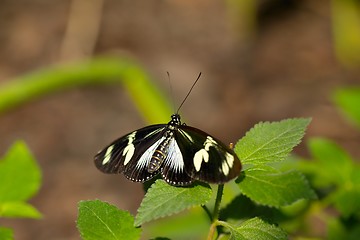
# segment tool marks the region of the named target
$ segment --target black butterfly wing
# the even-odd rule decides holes
[[[160,172],[158,170],[150,174],[147,170],[148,164],[155,150],[163,139],[163,132],[167,124],[158,124],[154,125],[148,126],[132,132],[116,140],[99,152],[95,157],[95,164],[98,169],[106,173],[122,173],[129,179],[133,181],[140,182],[148,180]]]
[[[168,183],[172,185],[181,186],[185,186],[191,184],[194,180],[186,173],[184,160],[182,154],[178,145],[174,137],[172,137],[169,143],[168,148],[168,153],[166,158],[164,161],[162,171],[162,176],[164,180]]]
[[[238,176],[241,170],[241,165],[240,161],[234,152],[227,146],[220,141],[206,133],[196,128],[190,127],[182,124],[175,133],[175,138],[183,157],[186,172],[190,177],[204,182],[220,184],[228,181]]]

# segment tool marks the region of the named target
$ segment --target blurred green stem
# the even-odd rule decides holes
[[[332,22],[332,28],[335,50],[337,56],[340,61],[344,64],[349,67],[358,67],[360,64],[360,6],[359,1],[355,0],[331,0]]]
[[[146,72],[136,63],[128,59],[112,58],[99,58],[77,63],[72,63],[64,65],[53,66],[6,82],[0,86],[0,114],[33,100],[37,99],[61,90],[91,85],[121,84],[128,92],[139,111],[148,123],[157,123],[167,121],[172,112],[171,107],[168,102],[159,89],[155,86]]]
[[[246,45],[250,43],[256,32],[256,17],[257,5],[258,5],[257,1],[249,1],[229,0],[225,0],[225,4],[227,12],[227,15],[232,26],[234,32],[239,41]]]

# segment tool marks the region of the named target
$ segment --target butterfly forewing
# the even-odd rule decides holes
[[[148,164],[156,148],[160,143],[162,139],[164,130],[167,125],[165,124],[159,124],[157,125],[152,125],[132,132],[116,140],[98,153],[95,157],[95,164],[97,168],[106,173],[119,173],[123,172],[126,177],[132,181],[143,182],[158,174],[158,171],[151,173],[147,171]]]
[[[238,176],[241,169],[241,164],[235,153],[228,147],[217,139],[202,131],[196,128],[183,125],[181,125],[176,132],[175,138],[183,157],[186,172],[190,177],[194,179],[211,183],[218,183],[216,184],[224,183]]]

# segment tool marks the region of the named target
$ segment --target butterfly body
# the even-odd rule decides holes
[[[161,173],[163,179],[170,184],[183,186],[191,184],[196,180],[211,183],[221,184],[230,180],[238,176],[241,169],[241,164],[237,156],[231,149],[221,142],[208,134],[196,128],[191,127],[181,123],[179,114],[172,114],[171,121],[167,124],[160,124],[148,126],[132,132],[116,140],[98,153],[95,157],[95,164],[97,168],[106,173],[123,173],[128,179],[138,182],[144,182]]]

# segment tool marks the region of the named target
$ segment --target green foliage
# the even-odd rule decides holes
[[[332,240],[344,239],[347,240],[358,240],[360,235],[360,225],[357,223],[349,228],[349,227],[345,225],[350,225],[340,218],[330,218],[328,222],[328,234],[327,239]]]
[[[332,32],[333,36],[334,46],[335,52],[339,60],[345,65],[349,67],[358,67],[360,63],[360,31],[359,27],[360,17],[360,6],[359,1],[355,0],[330,0],[331,6]]]
[[[134,218],[127,211],[119,210],[114,206],[104,202],[97,200],[92,201],[82,201],[78,204],[79,206],[79,214],[77,224],[77,226],[81,234],[81,237],[86,240],[96,240],[100,239],[105,240],[110,240],[127,239],[131,240],[140,238],[141,229],[134,227]]]
[[[286,172],[282,172],[266,164],[283,161],[291,151],[300,141],[304,134],[306,128],[311,119],[289,119],[273,123],[262,123],[258,124],[252,129],[236,144],[235,149],[243,164],[248,164],[248,168],[245,169],[242,175],[238,180],[239,187],[242,193],[247,196],[255,202],[264,205],[279,207],[291,204],[302,198],[309,199],[314,199],[316,196],[303,175],[299,172],[294,170]]]
[[[327,239],[359,239],[360,235],[360,166],[357,159],[355,159],[340,146],[336,143],[328,139],[320,138],[312,138],[307,143],[311,158],[303,161],[293,161],[294,165],[291,166],[299,169],[307,175],[310,182],[317,192],[319,197],[318,201],[312,203],[306,210],[305,215],[309,218],[321,219],[322,224],[326,226],[327,234]],[[360,88],[346,88],[336,90],[333,96],[334,101],[342,113],[344,113],[348,120],[360,126]],[[293,231],[302,230],[298,228]],[[298,222],[302,221],[298,218]]]
[[[41,218],[42,214],[38,212],[39,211],[29,204],[25,202],[21,202],[11,201],[12,202],[8,202],[0,203],[0,213],[2,217],[14,217],[21,218],[19,217],[30,218]]]
[[[173,187],[168,184],[162,180],[157,180],[148,191],[145,196],[138,210],[135,220],[135,225],[139,226],[146,222],[162,217],[174,214],[194,206],[198,205],[202,205],[208,202],[212,195],[212,191],[209,186],[197,185],[182,188],[178,187]]]
[[[41,173],[37,164],[25,143],[18,141],[10,148],[6,154],[0,161],[0,217],[23,218],[41,218],[41,213],[25,201],[29,200],[34,194],[38,192],[41,182]],[[12,229],[0,227],[0,240],[10,240],[14,239]]]
[[[297,171],[279,172],[281,171],[268,167],[260,167],[258,168],[254,167],[245,171],[243,180],[239,183],[239,187],[242,193],[258,204],[270,206],[278,208],[284,206],[289,205],[303,198],[308,199],[315,199],[316,195],[309,185],[307,181],[301,173]]]
[[[360,165],[354,161],[345,150],[332,141],[325,139],[315,138],[309,140],[308,144],[312,157],[312,161],[304,161],[298,162],[298,167],[304,172],[308,174],[313,186],[315,186],[317,190],[321,195],[320,203],[322,214],[327,214],[324,209],[331,207],[337,210],[342,217],[337,220],[335,216],[329,215],[325,218],[328,226],[328,233],[329,237],[338,235],[347,236],[342,239],[350,239],[354,231],[360,233],[359,229],[353,227],[360,224]]]
[[[310,119],[289,119],[278,122],[270,123],[268,122],[256,124],[235,146],[235,151],[239,156],[243,164],[260,165],[284,160],[287,155],[289,154],[293,147],[300,143],[301,138],[303,137],[306,126],[310,123]]]
[[[260,240],[282,240],[287,239],[287,235],[285,231],[278,227],[274,225],[267,223],[259,218],[255,217],[244,222],[238,227],[233,226],[230,224],[223,222],[221,224],[229,229],[231,233],[230,240],[251,240],[255,239]]]
[[[270,206],[280,211],[281,207],[292,204],[302,199],[316,199],[315,194],[302,174],[294,170],[283,172],[276,168],[274,163],[283,161],[291,151],[300,141],[310,120],[306,119],[290,119],[279,122],[258,124],[252,129],[236,144],[235,151],[246,166],[234,185],[238,190],[224,191],[235,193],[234,200],[243,198],[245,194],[248,198],[240,204],[236,201],[231,201],[231,209],[232,213],[241,212],[246,212],[249,206]],[[188,187],[174,187],[159,179],[148,189],[135,217],[134,226],[144,227],[144,223],[167,216],[171,216],[191,207],[202,206],[211,223],[208,239],[216,239],[216,228],[219,232],[218,237],[226,235],[232,239],[286,239],[286,233],[280,228],[257,217],[253,218],[248,214],[232,214],[233,223],[222,221],[227,219],[229,215],[224,214],[226,211],[221,211],[220,220],[218,212],[229,208],[220,206],[223,187],[219,186],[216,200],[211,188],[207,185],[198,184]],[[164,236],[164,229],[168,228],[167,221],[163,221],[156,234]],[[88,215],[95,215],[91,212],[84,213],[90,209],[83,208],[83,222]],[[199,235],[186,235],[185,239],[199,238]],[[118,217],[112,221],[123,222]],[[184,221],[178,222],[178,224],[185,226]],[[203,222],[203,218],[192,217]],[[98,238],[103,235],[99,234],[92,238]],[[195,226],[203,224],[193,222]],[[93,232],[88,232],[89,239]],[[189,222],[192,220],[184,220]]]
[[[5,156],[0,162],[0,217],[19,217],[38,218],[42,216],[38,211],[26,202],[30,198],[36,193],[38,192],[41,181],[41,174],[39,168],[29,150],[23,142],[16,142],[11,148]]]
[[[12,230],[7,228],[0,227],[0,239],[3,240],[12,240],[14,239]]]
[[[208,233],[209,229],[209,223],[208,216],[204,212],[202,208],[197,207],[193,207],[188,209],[187,211],[182,211],[181,213],[167,217],[162,218],[146,223],[146,225],[142,227],[143,231],[143,236],[160,236],[165,236],[170,239],[202,239]]]
[[[320,138],[313,138],[308,140],[308,147],[314,161],[308,162],[301,162],[303,168],[305,167],[306,172],[311,173],[314,184],[317,187],[322,187],[329,186],[333,184],[338,186],[346,184],[350,179],[353,174],[352,173],[356,168],[350,156],[345,151],[332,141],[326,139]]]
[[[352,88],[345,88],[336,90],[333,96],[335,103],[338,107],[347,117],[349,119],[353,122],[360,128],[360,88],[358,87],[354,87]]]

